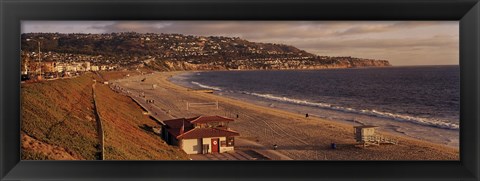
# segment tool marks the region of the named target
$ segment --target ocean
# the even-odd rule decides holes
[[[412,66],[410,67],[396,67],[341,69],[309,70],[280,70],[258,71],[224,71],[190,72],[173,77],[169,80],[184,87],[215,90],[215,94],[301,114],[305,114],[355,125],[378,125],[382,131],[409,136],[415,138],[457,147],[459,142],[460,82],[460,66]]]

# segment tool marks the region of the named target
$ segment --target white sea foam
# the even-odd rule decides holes
[[[222,89],[218,87],[210,86],[206,85],[196,82],[192,81],[191,83],[198,86],[203,88],[210,89],[218,91],[221,91]]]
[[[320,103],[310,102],[305,100],[301,100],[285,97],[281,97],[269,94],[264,94],[245,92],[244,90],[243,94],[251,95],[272,100],[284,102],[310,106],[317,107],[339,111],[360,114],[378,117],[390,119],[398,121],[408,122],[421,125],[428,126],[436,127],[445,129],[458,130],[460,125],[454,123],[450,123],[437,119],[416,117],[405,115],[391,113],[374,110],[369,110],[363,109],[359,110],[352,108],[336,106],[330,104],[324,103]]]

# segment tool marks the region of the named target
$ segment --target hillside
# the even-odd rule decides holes
[[[176,147],[168,146],[166,144],[157,133],[154,132],[152,128],[155,127],[159,128],[161,126],[146,115],[142,115],[142,108],[136,104],[128,97],[113,92],[107,85],[97,83],[96,88],[97,103],[99,112],[102,117],[102,121],[105,133],[105,160],[169,160],[188,159],[187,154]],[[106,73],[101,77],[117,77],[119,73]]]
[[[21,85],[21,111],[22,150],[22,159],[53,159],[58,158],[48,153],[56,148],[66,150],[63,155],[80,155],[79,159],[92,160],[97,159],[97,146],[96,123],[94,117],[92,103],[93,99],[91,86],[92,80],[89,76],[83,76],[78,78],[39,82],[40,83],[26,83]],[[45,150],[37,150],[35,143],[39,145],[44,145]]]
[[[258,42],[253,42],[236,37],[208,36],[197,36],[177,34],[157,34],[149,33],[145,34],[130,32],[124,33],[96,34],[71,34],[49,33],[34,33],[22,34],[21,41],[22,51],[28,52],[29,56],[35,56],[34,52],[38,52],[38,46],[36,41],[28,41],[33,39],[41,42],[42,56],[43,61],[89,61],[95,64],[117,64],[124,67],[129,66],[148,66],[153,69],[166,71],[177,70],[210,70],[219,69],[223,70],[230,69],[307,69],[340,68],[379,66],[390,66],[389,61],[350,57],[334,57],[315,55],[290,45]]]
[[[22,152],[22,159],[27,160],[95,160],[99,158],[99,144],[97,130],[97,125],[94,112],[92,89],[93,78],[100,79],[95,75],[90,73],[76,78],[22,84],[21,116]],[[186,154],[175,147],[169,146],[163,142],[159,136],[146,129],[144,125],[153,126],[156,122],[143,115],[140,108],[129,98],[116,94],[104,85],[97,84],[96,89],[97,104],[101,115],[105,132],[105,159],[128,160],[154,159],[158,160],[187,159]]]

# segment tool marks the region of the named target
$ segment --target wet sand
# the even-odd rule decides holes
[[[273,108],[258,105],[199,91],[193,91],[187,88],[176,85],[168,81],[167,78],[182,72],[157,72],[149,75],[133,76],[113,82],[131,91],[133,95],[143,92],[146,98],[155,100],[155,108],[159,111],[156,116],[162,119],[169,119],[202,115],[219,115],[236,119],[229,126],[234,130],[240,133],[240,139],[250,140],[259,145],[263,145],[263,148],[255,148],[267,151],[272,150],[274,144],[278,144],[277,152],[295,160],[459,160],[459,150],[447,146],[381,132],[379,134],[399,140],[398,145],[385,144],[363,148],[354,147],[355,143],[352,125],[345,124],[325,119],[297,114]],[[187,108],[187,103],[195,103],[218,102],[218,110],[216,105]],[[337,149],[330,149],[331,142],[337,144]],[[152,85],[156,84],[155,89]]]

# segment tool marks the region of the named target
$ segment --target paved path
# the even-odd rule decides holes
[[[99,160],[103,160],[105,159],[104,154],[105,154],[104,145],[104,134],[102,120],[100,113],[98,110],[97,102],[96,97],[95,87],[96,85],[96,80],[92,85],[92,92],[94,104],[94,109],[97,126],[97,130],[99,145],[99,153],[98,157]]]
[[[189,155],[192,160],[270,160],[270,159],[254,151],[250,150],[235,150],[235,151],[223,153],[200,154],[197,154]]]

